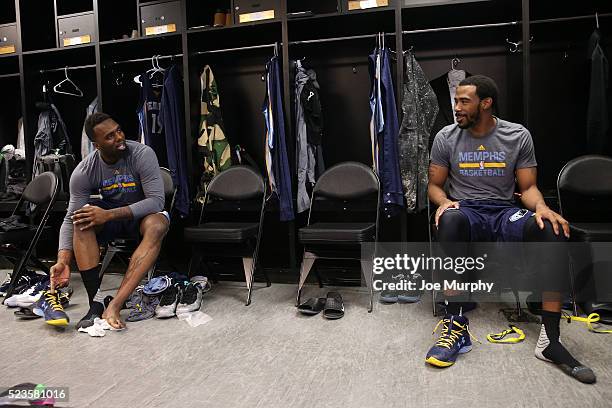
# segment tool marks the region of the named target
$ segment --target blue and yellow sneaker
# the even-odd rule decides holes
[[[454,364],[458,355],[469,352],[472,348],[472,344],[468,327],[469,321],[467,317],[459,315],[447,315],[441,320],[437,324],[432,334],[434,334],[441,323],[443,323],[443,330],[438,340],[426,355],[426,362],[437,367],[448,367]]]
[[[55,326],[67,326],[69,321],[68,317],[64,311],[60,298],[60,292],[51,293],[50,291],[44,291],[38,301],[34,305],[33,311],[35,314],[44,316],[46,323]]]

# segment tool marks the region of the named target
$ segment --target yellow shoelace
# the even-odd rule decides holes
[[[509,327],[511,328],[498,333],[492,333],[487,335],[487,341],[494,343],[518,343],[523,341],[526,337],[525,333],[521,329],[514,325],[510,324]],[[518,337],[504,338],[513,333],[518,334]]]
[[[63,307],[59,301],[59,297],[57,291],[56,293],[46,292],[45,294],[45,298],[50,305],[52,306],[53,310],[58,311],[63,311]]]
[[[593,324],[599,322],[600,318],[600,315],[596,313],[592,313],[585,317],[576,316],[570,315],[564,312],[563,311],[562,318],[567,320],[569,324],[572,321],[584,322],[586,325],[589,331],[597,333],[605,333],[607,334],[612,333],[612,330],[603,330],[597,328],[601,325],[597,324],[595,327]]]
[[[481,342],[469,331],[468,325],[462,325],[457,322],[453,320],[453,324],[457,326],[459,330],[454,329],[449,332],[448,325],[451,321],[448,319],[441,319],[435,327],[432,333],[433,336],[440,325],[440,324],[444,323],[442,334],[435,345],[449,349],[453,346],[451,345],[458,340],[462,333],[462,331],[467,331],[470,336],[479,343]]]

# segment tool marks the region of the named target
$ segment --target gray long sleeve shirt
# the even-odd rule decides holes
[[[153,150],[148,146],[132,141],[126,141],[127,153],[117,163],[110,165],[104,162],[97,150],[88,155],[77,166],[70,177],[70,199],[67,213],[60,230],[59,249],[73,250],[73,226],[71,217],[74,211],[78,210],[91,201],[90,194],[100,194],[103,201],[108,202],[112,209],[128,205],[131,210],[134,219],[139,219],[151,214],[162,211],[164,204],[164,189],[157,158]]]

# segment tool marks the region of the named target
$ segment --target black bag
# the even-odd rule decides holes
[[[0,200],[17,200],[21,195],[27,184],[26,165],[26,160],[13,157],[10,160],[3,156],[0,162]]]
[[[54,173],[58,180],[58,191],[57,200],[68,200],[69,196],[69,184],[71,175],[76,166],[76,162],[74,156],[71,154],[48,154],[37,159],[37,165],[40,170],[40,173],[50,171]]]

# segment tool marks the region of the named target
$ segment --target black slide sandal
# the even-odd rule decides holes
[[[331,320],[343,318],[344,314],[344,308],[343,301],[341,295],[337,292],[328,292],[323,315],[326,318]]]
[[[298,306],[298,310],[303,314],[311,316],[316,315],[321,312],[324,308],[326,303],[326,298],[310,298],[305,302]]]
[[[22,307],[18,309],[20,310],[15,311],[14,314],[17,317],[21,319],[28,320],[39,318],[42,316],[40,316],[35,314],[32,307],[22,308],[24,307]]]

